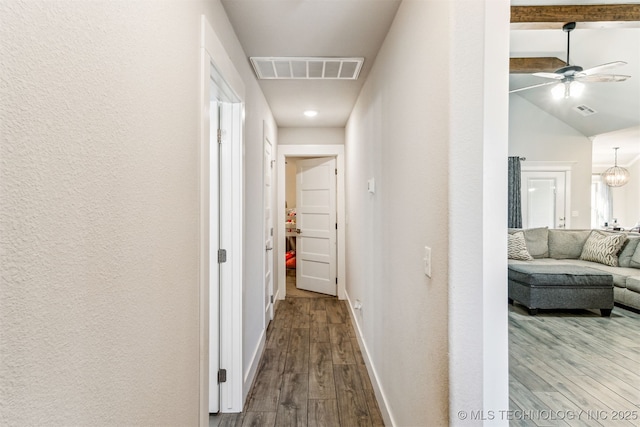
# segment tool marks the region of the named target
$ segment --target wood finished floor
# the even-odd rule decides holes
[[[521,305],[509,306],[510,386],[510,410],[514,416],[510,422],[510,426],[640,426],[640,314],[615,306],[610,318],[600,317],[598,310],[542,311],[536,316],[530,316]]]
[[[278,426],[321,427],[384,426],[375,396],[348,312],[346,303],[336,298],[296,289],[288,276],[286,300],[280,302],[268,330],[265,349],[252,387],[242,414],[222,414],[210,417],[210,426],[252,426],[259,427]]]
[[[600,317],[599,312],[584,310],[542,311],[536,316],[529,316],[525,307],[509,305],[509,373],[510,401],[509,414],[496,416],[510,417],[510,426],[640,426],[640,314],[615,306],[610,318]],[[243,413],[210,416],[210,426],[363,426],[382,426],[383,422],[347,311],[345,302],[292,288],[288,282],[287,299],[281,303],[267,332],[267,343],[254,384]],[[612,420],[621,416],[631,419]]]

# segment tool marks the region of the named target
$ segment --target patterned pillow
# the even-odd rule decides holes
[[[614,267],[618,266],[618,254],[622,246],[626,239],[626,235],[619,233],[606,233],[597,230],[593,230],[585,243],[579,259],[583,260],[591,261]]]
[[[524,260],[526,261],[533,260],[533,257],[528,252],[524,235],[525,234],[521,231],[512,234],[508,234],[508,258],[516,260]]]

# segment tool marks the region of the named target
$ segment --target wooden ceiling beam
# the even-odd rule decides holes
[[[511,29],[560,29],[565,22],[578,22],[578,28],[600,28],[619,27],[640,28],[640,4],[606,4],[602,5],[566,5],[544,6],[511,6]]]
[[[521,58],[510,58],[510,73],[515,74],[526,74],[538,72],[552,72],[567,65],[563,60],[555,57],[523,57]]]

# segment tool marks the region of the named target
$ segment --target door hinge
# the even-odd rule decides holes
[[[227,260],[227,251],[224,249],[219,249],[218,252],[218,263],[225,263]]]
[[[335,228],[337,231],[338,227],[338,225],[336,222],[335,224]]]
[[[222,142],[222,129],[218,128],[220,129],[217,129],[217,140],[220,145]]]
[[[338,172],[336,167],[335,171],[335,175],[337,175],[337,171]]]
[[[336,276],[335,283],[338,284],[338,279]]]
[[[275,160],[271,160],[270,162],[270,166],[272,170],[273,169],[276,161]]]
[[[272,294],[270,297],[270,302],[272,305],[274,301],[274,297]]]
[[[218,372],[218,383],[225,383],[227,380],[227,373],[226,369],[220,369]]]

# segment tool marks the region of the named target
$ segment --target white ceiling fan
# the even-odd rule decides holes
[[[567,57],[566,66],[558,69],[554,73],[544,72],[533,73],[532,75],[553,80],[548,82],[528,86],[509,91],[509,93],[513,93],[531,89],[538,87],[556,84],[556,86],[552,89],[552,93],[555,98],[569,98],[573,92],[577,97],[584,87],[582,83],[603,82],[618,82],[626,80],[631,77],[627,75],[609,74],[600,74],[600,72],[605,70],[627,64],[623,61],[617,61],[596,66],[585,70],[581,67],[576,65],[571,65],[569,56],[570,50],[570,32],[576,28],[576,22],[570,22],[563,25],[563,29],[567,34]]]

